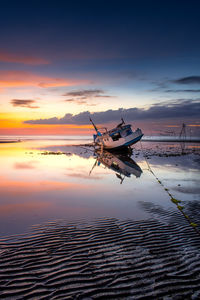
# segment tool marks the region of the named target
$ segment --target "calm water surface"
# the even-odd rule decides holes
[[[19,143],[12,143],[0,144],[0,232],[1,236],[24,233],[30,230],[32,225],[63,219],[67,220],[92,219],[102,217],[113,217],[123,219],[145,220],[150,217],[150,213],[145,208],[148,203],[157,207],[161,207],[165,210],[177,210],[177,206],[171,202],[168,194],[165,189],[169,189],[170,193],[177,199],[181,200],[184,205],[188,203],[200,203],[199,172],[200,166],[199,145],[188,144],[184,150],[191,152],[190,154],[176,156],[171,154],[180,154],[183,149],[178,144],[156,143],[142,143],[142,151],[140,143],[136,145],[131,157],[123,157],[104,154],[103,158],[91,148],[81,147],[72,145],[89,142],[88,138],[50,139],[36,138],[31,140],[27,139]],[[161,186],[155,176],[161,181]],[[57,151],[62,153],[56,155]],[[150,172],[149,167],[154,173]]]

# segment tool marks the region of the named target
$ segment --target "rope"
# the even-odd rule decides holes
[[[189,216],[183,211],[184,207],[180,205],[182,201],[175,198],[173,196],[169,191],[159,179],[153,171],[148,161],[143,149],[141,141],[140,140],[140,144],[143,156],[146,162],[148,169],[152,174],[160,185],[162,186],[164,190],[168,195],[169,196],[172,203],[175,204],[180,213],[182,214],[189,224],[195,231],[199,236],[200,234],[200,232],[198,228],[196,227],[199,226],[195,223],[193,223]]]

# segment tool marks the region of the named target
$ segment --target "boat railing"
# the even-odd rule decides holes
[[[106,127],[102,127],[97,129],[102,133],[103,135],[103,133],[107,133],[108,131]]]

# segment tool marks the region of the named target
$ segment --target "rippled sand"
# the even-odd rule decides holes
[[[152,213],[152,219],[143,221],[121,220],[111,218],[107,219],[98,219],[91,222],[79,222],[67,224],[63,222],[52,222],[42,226],[36,226],[31,236],[22,236],[17,239],[8,238],[0,241],[0,299],[200,299],[200,236],[193,228],[189,226],[184,217],[176,211],[166,211],[159,207],[149,206],[149,204],[143,203],[144,208]],[[200,210],[197,204],[194,209]],[[159,221],[155,218],[159,214]]]
[[[7,179],[2,182],[2,192],[7,200],[2,202],[1,223],[6,223],[10,230],[3,232],[22,233],[33,224],[45,222],[35,213],[47,214],[47,220],[60,219],[60,220],[33,226],[29,234],[14,235],[0,239],[0,299],[134,299],[166,300],[191,299],[200,299],[200,226],[199,175],[199,145],[188,145],[184,148],[179,145],[158,145],[143,143],[142,147],[138,145],[134,148],[133,157],[143,167],[143,175],[139,182],[127,177],[121,186],[113,172],[97,166],[96,173],[89,174],[95,160],[90,151],[80,147],[55,145],[42,147],[40,151],[20,149],[21,156],[16,155],[14,150],[2,157],[1,164],[1,173],[7,175]],[[34,206],[30,206],[30,210],[21,205],[21,201],[27,205],[31,200],[29,191],[32,191]],[[48,215],[48,206],[43,204],[56,203]],[[23,225],[22,230],[15,231],[15,226]],[[82,214],[81,208],[88,208],[88,213]],[[48,185],[43,185],[44,176]],[[9,200],[12,205],[4,206]],[[7,190],[3,188],[8,181]],[[9,210],[8,218],[4,213]],[[74,183],[82,183],[81,187]],[[15,173],[16,180],[12,181]],[[80,210],[80,215],[75,213]],[[74,219],[69,218],[74,214]],[[30,178],[30,182],[25,180]]]

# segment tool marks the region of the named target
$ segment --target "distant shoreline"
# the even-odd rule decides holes
[[[168,137],[164,138],[156,137],[151,136],[153,137],[146,137],[142,138],[142,140],[140,141],[147,142],[171,142],[188,143],[200,143],[200,138],[196,137],[198,138],[189,138],[183,139],[176,137],[172,138]]]
[[[15,141],[9,140],[0,140],[0,143],[18,143],[22,141],[20,140],[13,140]]]
[[[157,136],[144,136],[141,141],[144,142],[167,142],[186,143],[200,143],[200,137],[186,137],[186,139],[177,137],[176,136],[174,137],[167,136],[163,137]],[[10,137],[14,139],[9,139],[9,137],[6,138],[8,139],[4,139],[2,135],[0,138],[0,143],[18,143],[23,141],[32,140],[60,140],[58,139],[65,140],[76,140],[76,139],[74,135],[71,139],[70,136],[65,136],[58,138],[52,139],[52,136],[44,136],[42,139],[42,136],[33,136],[26,136],[16,139],[15,140],[13,135],[13,137]],[[82,140],[89,139],[91,138],[87,136],[83,136]],[[77,140],[81,140],[80,136],[77,136]]]

